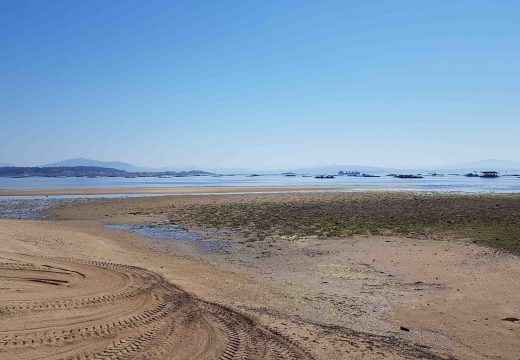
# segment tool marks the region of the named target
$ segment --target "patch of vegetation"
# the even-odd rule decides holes
[[[350,268],[344,266],[339,264],[326,264],[320,266],[321,270],[325,275],[334,279],[343,280],[349,280],[358,279],[360,276],[360,271]]]
[[[265,239],[272,236],[295,238],[307,236],[334,237],[361,234],[412,236],[417,237],[432,237],[447,236],[471,238],[482,244],[520,254],[520,195],[459,195],[437,194],[387,193],[329,193],[325,194],[308,194],[276,196],[272,195],[235,197],[231,200],[195,201],[174,205],[167,210],[172,222],[188,226],[195,225],[200,227],[237,230],[248,236],[252,241]]]
[[[337,193],[306,193],[260,194],[213,196],[180,196],[148,198],[75,200],[71,203],[45,212],[46,216],[62,219],[99,219],[103,221],[131,223],[168,218],[171,223],[189,228],[194,227],[236,231],[251,241],[268,239],[273,236],[293,242],[307,236],[330,237],[357,235],[394,235],[427,238],[436,237],[458,237],[471,238],[481,244],[520,254],[520,194],[503,195],[491,194],[481,195],[392,193]]]

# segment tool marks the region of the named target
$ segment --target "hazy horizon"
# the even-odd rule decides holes
[[[421,170],[425,171],[430,170],[472,170],[487,169],[491,170],[495,169],[502,170],[520,170],[520,161],[491,159],[484,159],[466,163],[451,163],[432,165],[426,165],[418,167],[396,167],[348,162],[338,163],[325,163],[299,167],[295,166],[283,168],[265,168],[251,167],[247,168],[233,167],[221,167],[209,165],[205,166],[190,165],[180,166],[173,165],[171,166],[159,167],[140,164],[135,164],[116,160],[102,161],[98,159],[89,159],[82,157],[81,158],[67,159],[51,163],[27,165],[25,166],[91,166],[112,167],[130,171],[134,171],[131,169],[126,169],[124,165],[135,167],[135,171],[160,171],[203,170],[217,172],[221,171],[236,172],[254,172],[254,171],[278,173],[288,171],[298,171],[325,168],[337,168],[337,171],[342,170],[347,170],[366,169],[366,171],[375,170]],[[23,165],[0,162],[0,166],[23,166]],[[107,164],[82,164],[82,162],[101,162]],[[68,164],[73,161],[74,165]]]
[[[79,157],[108,161],[121,161],[148,167],[285,169],[344,164],[399,168],[433,167],[492,158],[517,160],[520,153],[519,97],[520,93],[520,2],[403,2],[377,3],[333,1],[323,2],[209,2],[130,1],[122,3],[52,1],[5,1],[0,4],[1,56],[0,107],[0,162],[26,166],[39,165]]]

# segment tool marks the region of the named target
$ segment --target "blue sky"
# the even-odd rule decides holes
[[[28,165],[41,164],[80,156],[105,160],[118,160],[151,166],[240,167],[274,169],[336,163],[410,167],[464,162],[486,158],[520,160],[520,2],[516,1],[120,1],[4,1],[0,1],[0,162]]]

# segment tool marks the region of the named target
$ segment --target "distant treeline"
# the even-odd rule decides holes
[[[196,170],[176,172],[171,171],[165,172],[129,172],[122,170],[112,168],[81,166],[73,166],[71,167],[0,167],[0,177],[99,177],[134,177],[157,176],[197,176],[212,175],[212,173]]]

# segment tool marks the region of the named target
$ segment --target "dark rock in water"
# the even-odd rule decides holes
[[[402,326],[401,325],[400,330],[407,332],[411,331],[409,330],[411,329]]]
[[[398,175],[394,176],[395,178],[402,179],[422,179],[423,177],[423,176],[419,174],[417,175],[410,174],[406,174],[404,175]]]
[[[502,321],[516,322],[520,321],[520,319],[513,317],[508,317],[501,320],[504,320]]]

